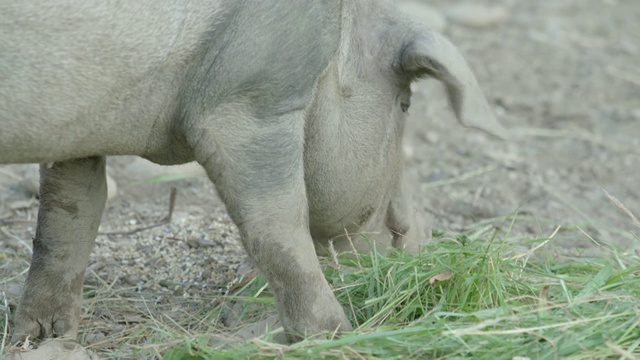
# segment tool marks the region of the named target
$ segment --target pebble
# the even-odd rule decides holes
[[[189,229],[185,229],[185,225],[172,222],[168,224],[124,237],[116,236],[98,236],[94,250],[91,255],[90,263],[105,263],[103,267],[96,265],[96,276],[106,282],[137,286],[141,283],[144,292],[154,292],[160,295],[164,294],[174,302],[173,291],[181,297],[186,289],[184,284],[194,284],[204,281],[208,284],[228,284],[236,278],[236,272],[232,269],[244,259],[245,255],[238,240],[238,231],[226,214],[218,213],[200,217],[191,217]],[[209,290],[205,290],[190,297],[199,301]],[[192,285],[195,292],[203,290],[203,285]],[[115,228],[110,230],[126,230],[126,225],[123,229]],[[228,234],[226,238],[221,236],[223,232]],[[92,275],[90,279],[96,278]]]
[[[411,16],[415,19],[423,22],[431,29],[442,33],[446,28],[447,24],[447,20],[441,12],[430,6],[413,1],[409,1],[407,2],[402,2],[398,4],[400,10]]]
[[[98,331],[87,335],[85,339],[86,343],[90,345],[102,342],[106,339],[106,335],[102,332]]]
[[[508,12],[504,7],[498,6],[490,6],[472,3],[465,3],[449,6],[445,11],[445,15],[451,22],[470,27],[478,28],[495,26],[504,22],[508,17]]]
[[[200,245],[198,239],[197,239],[192,238],[187,240],[187,245],[191,248],[198,248]]]
[[[186,240],[187,245],[190,248],[211,247],[218,246],[219,244],[214,241],[211,240],[204,237],[200,237],[198,238],[191,238]]]

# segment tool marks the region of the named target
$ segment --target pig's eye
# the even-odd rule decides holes
[[[408,101],[402,101],[401,103],[400,101],[400,106],[403,113],[406,113],[408,110],[410,106],[410,102]]]

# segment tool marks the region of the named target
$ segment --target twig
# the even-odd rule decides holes
[[[137,228],[129,231],[123,231],[103,232],[98,232],[99,235],[129,235],[144,231],[164,225],[168,223],[167,219],[163,219],[163,220],[157,223],[150,225],[142,227]]]
[[[5,235],[10,238],[14,239],[19,243],[25,246],[30,254],[32,254],[33,253],[32,248],[24,239],[13,234],[9,232],[6,228],[1,228],[0,226],[0,231]]]
[[[3,335],[2,340],[0,344],[0,355],[4,354],[5,344],[6,341],[8,337],[8,331],[9,315],[8,317],[9,311],[9,307],[6,295],[4,291],[0,293],[2,296],[4,303],[4,311],[5,319]]]
[[[22,220],[18,219],[14,220],[10,219],[0,219],[0,227],[14,225],[36,225],[37,223],[36,221],[32,220]]]
[[[639,359],[638,357],[626,350],[615,344],[611,342],[606,342],[605,345],[609,348],[615,353],[620,356],[630,360],[635,360]]]
[[[640,228],[640,222],[636,216],[627,208],[626,208],[622,202],[608,192],[603,188],[600,189],[604,192],[604,193],[614,204],[615,205],[627,215],[630,217],[634,224],[635,225],[639,228]]]
[[[97,234],[104,235],[130,235],[139,232],[147,230],[160,226],[164,225],[171,222],[173,213],[174,211],[177,194],[177,190],[175,186],[171,188],[169,203],[168,214],[164,219],[157,223],[127,231],[104,232],[100,232]],[[38,222],[31,220],[22,220],[0,219],[0,227],[11,225],[36,225]]]
[[[175,207],[175,203],[177,194],[177,188],[174,186],[171,187],[169,206],[168,214],[166,218],[165,219],[167,222],[171,222],[173,213]]]
[[[528,261],[528,260],[537,250],[545,245],[555,237],[558,232],[561,228],[561,225],[558,225],[552,233],[547,239],[528,250],[526,253],[521,254],[511,257],[512,261],[520,258],[525,257],[523,267],[525,266]]]
[[[129,235],[144,231],[167,224],[171,222],[173,212],[175,207],[175,203],[177,194],[177,189],[172,186],[171,190],[169,202],[169,207],[167,216],[157,223],[127,231],[100,232],[97,233],[100,235]]]
[[[8,176],[15,180],[22,180],[22,177],[19,176],[13,172],[9,170],[5,169],[0,169],[0,173]]]
[[[453,184],[467,180],[477,176],[479,176],[495,170],[499,167],[495,165],[487,165],[489,166],[482,167],[476,170],[461,174],[460,176],[454,177],[448,179],[429,182],[426,183],[421,187],[426,188],[430,188]]]

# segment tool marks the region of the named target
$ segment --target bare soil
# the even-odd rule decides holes
[[[487,96],[494,105],[500,121],[513,130],[514,138],[506,142],[497,141],[475,131],[458,127],[449,111],[441,94],[434,94],[429,83],[421,83],[414,99],[408,139],[413,149],[408,171],[420,209],[432,215],[434,228],[460,230],[477,221],[518,213],[521,219],[515,222],[515,235],[547,237],[557,225],[578,225],[596,241],[609,242],[627,248],[638,247],[638,239],[630,233],[639,229],[608,199],[602,189],[619,199],[628,209],[637,214],[640,210],[640,191],[636,185],[640,174],[640,67],[637,60],[640,55],[640,25],[636,20],[640,14],[640,3],[629,1],[576,0],[548,1],[497,1],[509,11],[509,18],[498,26],[481,29],[450,25],[447,33],[461,48],[474,69]],[[554,243],[560,247],[580,252],[593,247],[594,243],[586,236],[579,238],[559,238]],[[446,8],[449,1],[429,1],[435,7]]]
[[[611,244],[627,251],[638,251],[640,230],[627,215],[607,197],[603,189],[621,201],[628,210],[640,216],[640,77],[640,2],[628,0],[503,0],[474,2],[503,7],[509,16],[493,26],[469,27],[449,21],[445,33],[465,53],[500,121],[513,130],[514,137],[502,142],[476,130],[463,128],[456,123],[438,83],[426,80],[415,86],[406,137],[406,173],[417,211],[426,218],[430,228],[451,232],[470,231],[491,225],[498,229],[497,236],[523,247],[531,239],[548,237],[560,226],[549,246],[559,253],[594,255]],[[152,312],[159,310],[176,312],[212,305],[210,300],[227,289],[244,258],[235,229],[209,181],[201,173],[176,182],[152,182],[144,180],[158,171],[133,157],[109,158],[109,172],[118,184],[118,195],[107,205],[86,278],[88,289],[116,289],[120,300],[134,302]],[[17,302],[29,263],[31,240],[34,236],[37,202],[23,184],[30,167],[25,165],[0,166],[0,287],[12,309]],[[102,308],[88,297],[80,341],[99,351],[118,346],[131,325],[148,320],[111,307]],[[179,189],[172,222],[142,231],[126,233],[162,221],[168,213],[170,187]],[[440,10],[460,1],[435,0],[425,2]]]

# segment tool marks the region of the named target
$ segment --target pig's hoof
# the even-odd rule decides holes
[[[312,336],[329,337],[341,332],[351,331],[352,327],[343,309],[334,297],[332,293],[328,293],[322,302],[322,296],[318,298],[313,307],[312,311],[296,318],[289,317],[285,329],[286,338],[291,343],[299,341],[306,337]]]
[[[71,316],[67,318],[55,315],[32,317],[19,309],[15,321],[16,325],[12,339],[12,343],[19,342],[24,342],[28,336],[30,340],[62,337],[72,339],[76,337],[77,333],[77,321]]]
[[[340,324],[333,327],[327,327],[326,325],[319,327],[315,327],[309,326],[296,328],[285,330],[286,343],[292,344],[301,341],[307,337],[311,337],[315,339],[328,339],[343,332],[347,332],[353,330],[351,325],[346,318],[338,320],[326,323]]]

